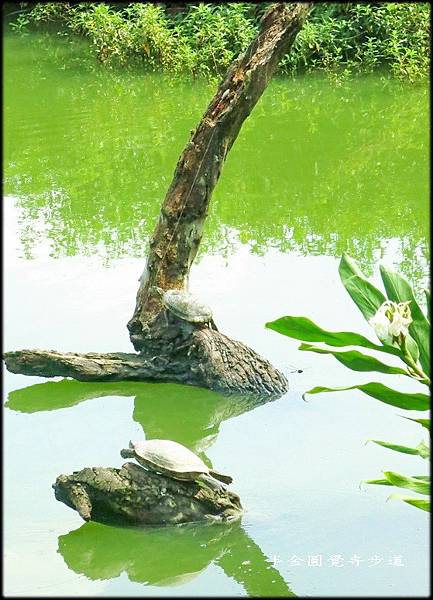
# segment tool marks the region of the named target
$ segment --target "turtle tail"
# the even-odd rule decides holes
[[[231,476],[225,475],[213,470],[209,470],[209,474],[216,479],[226,484],[229,484],[233,482],[233,480]]]

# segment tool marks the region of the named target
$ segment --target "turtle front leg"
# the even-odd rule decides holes
[[[226,486],[222,483],[217,480],[210,475],[203,473],[197,479],[197,481],[202,483],[213,490],[214,491],[221,492],[225,492],[226,490]]]

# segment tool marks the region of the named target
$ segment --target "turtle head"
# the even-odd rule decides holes
[[[124,458],[134,458],[135,454],[134,449],[134,444],[131,440],[129,443],[129,448],[127,449],[122,449],[120,452],[121,457]]]

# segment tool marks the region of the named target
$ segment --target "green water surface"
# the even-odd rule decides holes
[[[428,282],[428,153],[428,87],[401,84],[375,75],[338,85],[320,76],[273,81],[245,124],[229,156],[212,200],[199,255],[191,273],[190,289],[212,306],[219,329],[251,346],[288,374],[291,390],[282,398],[263,405],[183,385],[148,383],[84,383],[5,374],[4,592],[14,596],[169,596],[240,595],[263,596],[420,596],[428,594],[428,514],[396,501],[385,503],[390,489],[358,485],[386,470],[420,474],[429,470],[421,458],[389,451],[364,441],[374,438],[418,445],[421,429],[398,415],[405,414],[354,391],[302,402],[302,393],[315,385],[351,385],[372,380],[368,374],[348,372],[332,358],[298,351],[298,343],[263,328],[265,322],[286,314],[308,316],[326,328],[372,334],[338,280],[339,255],[347,250],[376,281],[379,257],[401,270],[419,292]],[[70,43],[54,34],[7,35],[4,42],[4,209],[4,350],[35,347],[71,351],[132,351],[125,325],[131,316],[150,237],[178,157],[216,88],[201,80],[178,80],[140,71],[111,71],[94,63],[81,42]],[[82,522],[78,514],[55,500],[51,485],[58,475],[90,466],[121,466],[119,451],[131,439],[170,438],[186,445],[219,470],[231,474],[246,511],[240,523],[232,525],[196,525],[131,529]],[[376,373],[373,380],[413,391],[422,391],[420,384]]]

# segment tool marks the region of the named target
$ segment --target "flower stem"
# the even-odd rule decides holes
[[[410,353],[407,348],[405,336],[401,335],[399,340],[400,344],[399,344],[403,354],[403,358],[404,362],[408,365],[413,373],[412,377],[416,379],[422,383],[429,386],[431,382],[430,379],[416,362]]]

